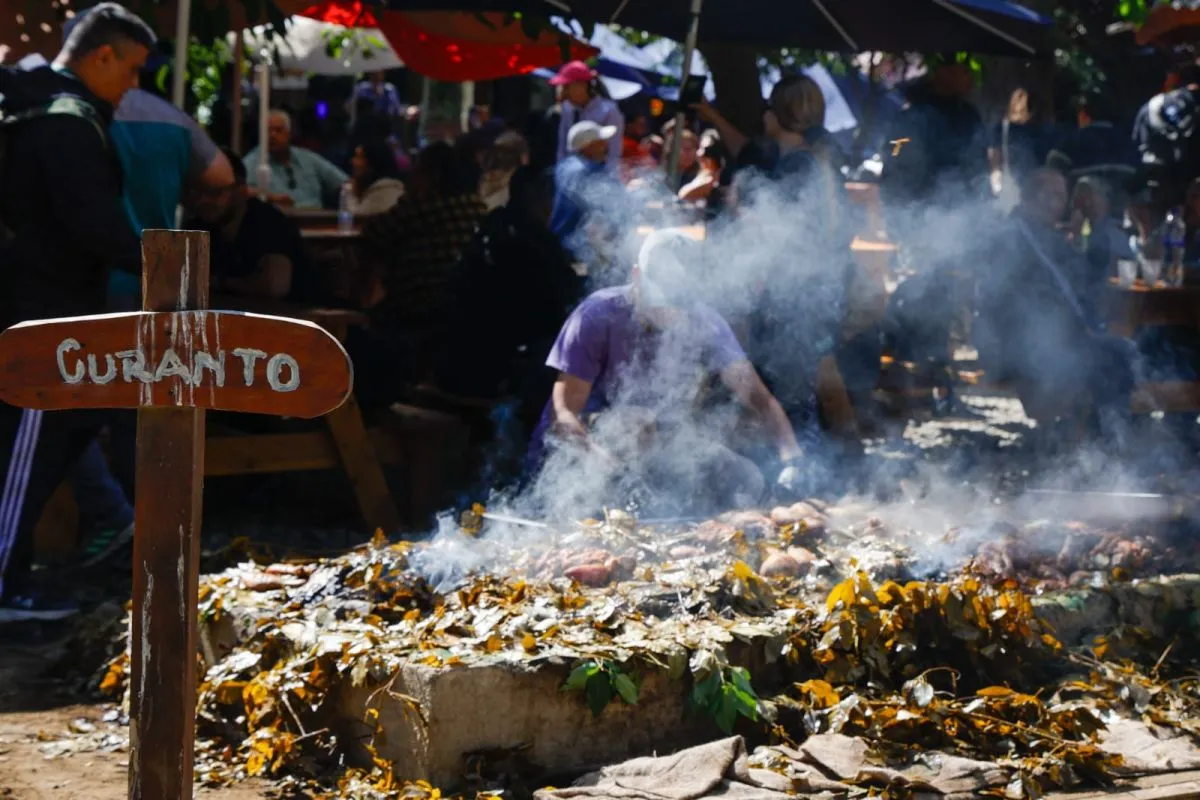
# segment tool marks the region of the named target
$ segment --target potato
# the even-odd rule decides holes
[[[602,587],[610,583],[611,573],[609,567],[602,563],[590,563],[567,569],[564,573],[565,577],[589,587]]]
[[[800,576],[804,568],[797,560],[787,553],[775,550],[770,552],[762,564],[758,573],[764,577],[770,578],[779,577],[787,577],[792,578]]]

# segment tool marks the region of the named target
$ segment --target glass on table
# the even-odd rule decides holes
[[[1141,272],[1143,280],[1147,288],[1154,288],[1158,283],[1162,273],[1163,262],[1161,259],[1147,258],[1141,259]]]
[[[1121,259],[1117,261],[1117,275],[1119,285],[1123,288],[1128,288],[1132,287],[1138,276],[1138,262],[1128,259]]]

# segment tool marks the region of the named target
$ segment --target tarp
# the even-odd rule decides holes
[[[246,45],[256,52],[265,46],[272,49],[277,59],[276,66],[285,71],[295,70],[321,75],[356,75],[367,71],[392,69],[404,66],[382,32],[375,27],[355,30],[355,41],[335,58],[329,52],[330,38],[346,30],[343,26],[319,21],[300,16],[291,17],[286,30],[269,33],[265,25],[248,30],[243,37]],[[231,43],[234,38],[232,34],[227,37]]]

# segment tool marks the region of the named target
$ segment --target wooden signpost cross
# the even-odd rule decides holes
[[[0,333],[0,400],[15,406],[48,410],[95,408],[136,408],[138,417],[131,660],[132,664],[129,793],[130,800],[189,800],[192,796],[196,686],[196,636],[199,549],[206,409],[316,418],[336,409],[349,397],[353,381],[351,361],[337,340],[316,325],[298,320],[208,310],[209,249],[207,233],[187,231],[146,231],[143,240],[143,312],[26,322]]]

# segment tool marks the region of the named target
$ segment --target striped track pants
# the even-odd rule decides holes
[[[3,469],[3,481],[0,485],[0,597],[21,592],[33,564],[35,529],[47,502],[86,447],[95,437],[104,420],[94,412],[47,412],[15,408],[0,403],[0,463]]]

